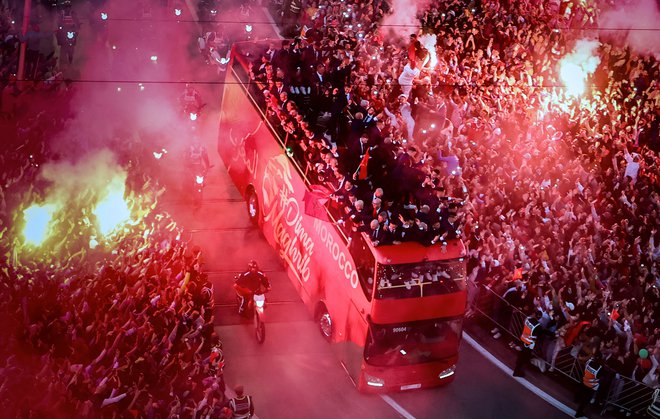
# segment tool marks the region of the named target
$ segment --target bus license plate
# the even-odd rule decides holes
[[[421,388],[421,383],[417,383],[419,384],[414,384],[401,386],[400,390],[408,390]]]

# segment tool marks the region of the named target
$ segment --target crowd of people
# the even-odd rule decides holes
[[[660,287],[657,263],[660,252],[658,229],[658,63],[652,56],[639,54],[614,42],[602,41],[598,54],[601,59],[584,97],[572,98],[563,93],[556,66],[588,28],[597,25],[599,9],[561,1],[547,3],[482,1],[478,5],[459,0],[440,1],[421,16],[419,30],[402,40],[378,23],[392,11],[384,1],[311,0],[302,4],[299,37],[268,48],[250,68],[255,92],[290,153],[313,183],[325,185],[332,200],[331,207],[348,234],[367,233],[375,245],[392,245],[411,240],[435,247],[459,236],[468,243],[470,280],[501,295],[511,306],[528,313],[541,311],[545,353],[551,365],[558,349],[572,344],[580,358],[602,353],[605,366],[653,387],[658,387]],[[0,312],[7,323],[0,333],[0,405],[8,415],[79,412],[81,416],[112,415],[213,417],[229,414],[224,393],[221,344],[213,329],[212,288],[201,271],[201,251],[184,240],[168,216],[155,213],[116,236],[115,251],[78,250],[56,260],[22,258],[14,241],[8,239],[18,203],[34,192],[39,164],[54,157],[41,140],[64,122],[37,114],[17,130],[17,147],[3,147],[0,189],[1,287]],[[2,114],[13,117],[4,96],[19,95],[8,75],[16,65],[18,43],[5,12],[0,20],[2,81],[7,80],[2,99]],[[510,311],[499,305],[497,316],[503,325],[509,321]]]
[[[612,370],[657,388],[660,356],[660,307],[658,211],[658,151],[659,67],[654,56],[641,54],[614,40],[600,39],[597,52],[600,62],[582,96],[570,97],[562,86],[557,65],[582,37],[593,36],[600,11],[611,6],[605,2],[596,6],[558,0],[541,7],[535,2],[464,1],[452,0],[437,2],[420,17],[420,30],[403,39],[389,32],[399,27],[379,27],[379,20],[390,12],[386,1],[304,1],[295,39],[270,46],[250,68],[255,92],[294,159],[313,183],[326,184],[344,223],[354,231],[366,231],[377,246],[413,240],[436,246],[456,233],[468,243],[470,280],[503,296],[510,305],[501,305],[499,316],[506,327],[512,307],[528,314],[541,309],[549,362],[558,348],[575,344],[576,356],[587,358],[594,352],[602,352],[604,361]]]
[[[0,304],[0,313],[5,321],[0,337],[0,406],[7,417],[70,417],[72,411],[83,417],[189,417],[193,418],[234,417],[242,410],[254,413],[254,404],[239,386],[233,399],[226,397],[223,373],[224,359],[221,342],[214,330],[213,288],[203,270],[202,252],[157,202],[163,191],[153,164],[156,160],[144,140],[122,131],[104,143],[127,173],[125,196],[135,220],[102,237],[89,220],[94,191],[83,189],[55,214],[51,233],[44,242],[35,246],[26,243],[21,233],[27,222],[24,210],[33,203],[48,201],[52,183],[41,176],[44,166],[61,163],[66,160],[52,140],[65,130],[76,113],[69,113],[64,100],[59,111],[18,118],[16,137],[7,137],[0,158],[0,287],[3,298]],[[78,177],[92,176],[77,169]]]
[[[212,286],[202,272],[201,250],[182,237],[183,232],[167,214],[158,211],[144,212],[139,223],[128,224],[108,238],[91,241],[89,227],[75,221],[81,219],[85,198],[68,207],[55,228],[58,233],[37,248],[25,245],[21,237],[22,211],[30,202],[39,201],[47,193],[48,185],[39,175],[43,164],[61,159],[47,141],[62,130],[71,116],[65,113],[56,117],[40,113],[31,118],[20,118],[16,138],[7,138],[1,153],[0,190],[0,283],[3,297],[0,308],[5,324],[0,333],[0,406],[7,417],[69,417],[72,411],[83,417],[231,417],[222,374],[223,359],[221,342],[214,331]],[[153,210],[158,193],[146,171],[129,174],[127,196],[154,196],[147,204]],[[122,141],[114,145],[120,156],[130,142]]]
[[[221,344],[213,329],[212,289],[205,276],[199,273],[200,251],[177,238],[177,231],[169,231],[166,227],[172,221],[164,217],[153,224],[152,235],[131,231],[120,239],[113,256],[95,260],[93,254],[77,254],[63,262],[49,265],[37,262],[4,268],[2,274],[3,300],[2,311],[7,326],[3,329],[2,403],[4,411],[19,414],[47,414],[51,417],[66,417],[75,410],[83,417],[136,415],[154,417],[170,417],[172,413],[187,417],[219,417],[226,404],[221,368],[222,359]]]
[[[60,10],[51,10],[36,4],[25,33],[22,32],[21,24],[17,16],[21,16],[21,11],[11,7],[3,1],[0,5],[0,89],[2,93],[0,97],[0,117],[4,119],[14,119],[21,108],[21,103],[34,99],[34,93],[38,94],[57,89],[65,79],[63,69],[73,63],[74,52],[80,26],[80,22],[70,5]],[[25,54],[22,79],[19,80],[20,43],[25,43]],[[49,30],[53,25],[57,25],[57,29]]]
[[[17,71],[18,46],[7,9],[3,9],[0,31],[2,35],[1,79],[5,84],[2,101],[2,147],[0,161],[0,313],[5,323],[0,333],[0,407],[6,417],[70,417],[73,411],[80,417],[232,417],[234,409],[246,407],[242,393],[234,401],[227,399],[222,371],[224,360],[221,341],[214,331],[212,286],[202,272],[202,253],[167,214],[155,208],[161,188],[150,166],[154,159],[147,147],[139,153],[140,138],[123,131],[105,143],[128,174],[126,198],[135,202],[132,208],[141,222],[128,224],[108,237],[99,237],[84,219],[94,193],[83,189],[57,216],[56,232],[38,247],[27,246],[22,237],[23,212],[31,203],[43,201],[51,184],[40,175],[45,165],[67,160],[53,140],[78,116],[69,104],[76,90],[71,82],[45,89],[43,79],[20,91],[14,78],[9,76]],[[69,139],[78,150],[88,149],[87,139]],[[17,112],[16,102],[7,102],[8,95],[13,99],[26,98],[21,110]]]

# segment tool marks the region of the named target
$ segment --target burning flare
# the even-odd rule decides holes
[[[561,80],[565,87],[567,96],[579,97],[585,92],[587,77],[595,71],[601,59],[596,55],[596,51],[600,44],[595,40],[579,40],[576,44],[573,51],[562,59],[559,64],[559,71]]]
[[[93,212],[97,219],[99,231],[104,236],[110,234],[121,225],[130,220],[130,210],[124,198],[125,186],[125,179],[122,177],[115,177],[109,184],[105,192],[104,198],[100,200]]]
[[[50,204],[46,205],[40,205],[34,204],[24,210],[23,214],[26,223],[23,232],[24,237],[26,242],[37,246],[41,245],[48,235],[50,222],[55,211],[55,205]]]
[[[425,34],[419,37],[420,43],[427,49],[430,55],[430,60],[428,66],[432,69],[434,69],[438,62],[436,52],[436,47],[437,39],[435,34]]]

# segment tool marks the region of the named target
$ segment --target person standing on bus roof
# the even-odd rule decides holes
[[[382,206],[382,200],[379,198],[374,198],[372,201],[372,207],[371,211],[373,218],[377,218],[380,213],[381,212],[385,210]]]
[[[370,205],[372,201],[376,199],[380,199],[382,201],[384,195],[384,191],[383,189],[379,187],[374,190],[368,202],[369,202]]]
[[[357,192],[357,188],[354,184],[352,180],[347,178],[345,180],[342,188],[332,194],[332,195],[337,203],[344,206],[350,204],[349,197],[350,195],[355,196]]]
[[[378,245],[382,244],[385,238],[385,230],[380,224],[377,219],[373,219],[370,223],[370,230],[369,235],[372,242],[374,246],[378,246]]]
[[[281,44],[281,49],[277,50],[274,55],[272,59],[272,63],[277,69],[281,69],[288,73],[290,71],[291,63],[290,52],[289,54],[290,41],[284,40]]]
[[[280,97],[280,94],[289,90],[288,86],[285,86],[284,81],[284,80],[280,78],[276,78],[274,87],[270,90],[271,94],[276,97]]]
[[[523,326],[523,330],[520,338],[524,345],[518,355],[513,373],[513,377],[524,377],[523,369],[526,363],[528,363],[532,355],[532,352],[535,347],[537,340],[542,328],[540,321],[542,314],[541,310],[536,310],[533,315],[526,318]]]
[[[399,220],[393,217],[390,220],[384,235],[383,244],[393,244],[395,245],[403,243],[403,233],[400,224]]]

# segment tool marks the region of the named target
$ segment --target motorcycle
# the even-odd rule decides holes
[[[202,110],[205,106],[205,104],[200,105],[196,103],[190,102],[188,103],[184,103],[182,111],[183,115],[188,118],[191,122],[195,122],[200,118]]]
[[[201,207],[203,197],[203,190],[205,186],[205,178],[207,173],[207,169],[201,165],[197,165],[191,170],[192,176],[193,195],[192,198],[193,205],[196,209]]]
[[[239,285],[234,282],[234,287],[236,294],[237,306],[240,307],[242,297],[240,296],[251,294],[251,298],[247,300],[247,306],[244,312],[247,317],[252,317],[253,319],[255,330],[255,338],[259,344],[263,344],[265,340],[265,311],[266,299],[265,295],[266,291],[259,290],[258,292],[254,292]],[[237,274],[235,281],[240,277]]]
[[[210,56],[213,62],[217,67],[219,75],[227,70],[227,66],[230,60],[230,50],[227,50],[227,52],[223,57],[219,51],[213,48],[210,48]]]
[[[179,98],[179,102],[182,110],[183,117],[188,119],[194,124],[199,118],[203,109],[206,105],[198,91],[188,84],[186,84],[185,90]]]
[[[213,65],[217,66],[219,74],[225,71],[230,60],[230,45],[228,39],[215,31],[205,32],[203,36],[198,37],[198,46],[200,54],[204,61],[208,65]]]
[[[255,336],[258,343],[262,345],[265,340],[265,325],[264,321],[265,307],[266,297],[265,299],[265,294],[256,294],[253,296],[254,308],[254,313]]]
[[[211,28],[215,25],[215,21],[219,15],[220,5],[217,0],[200,0],[198,4],[198,11],[199,20],[201,25],[204,30]]]

